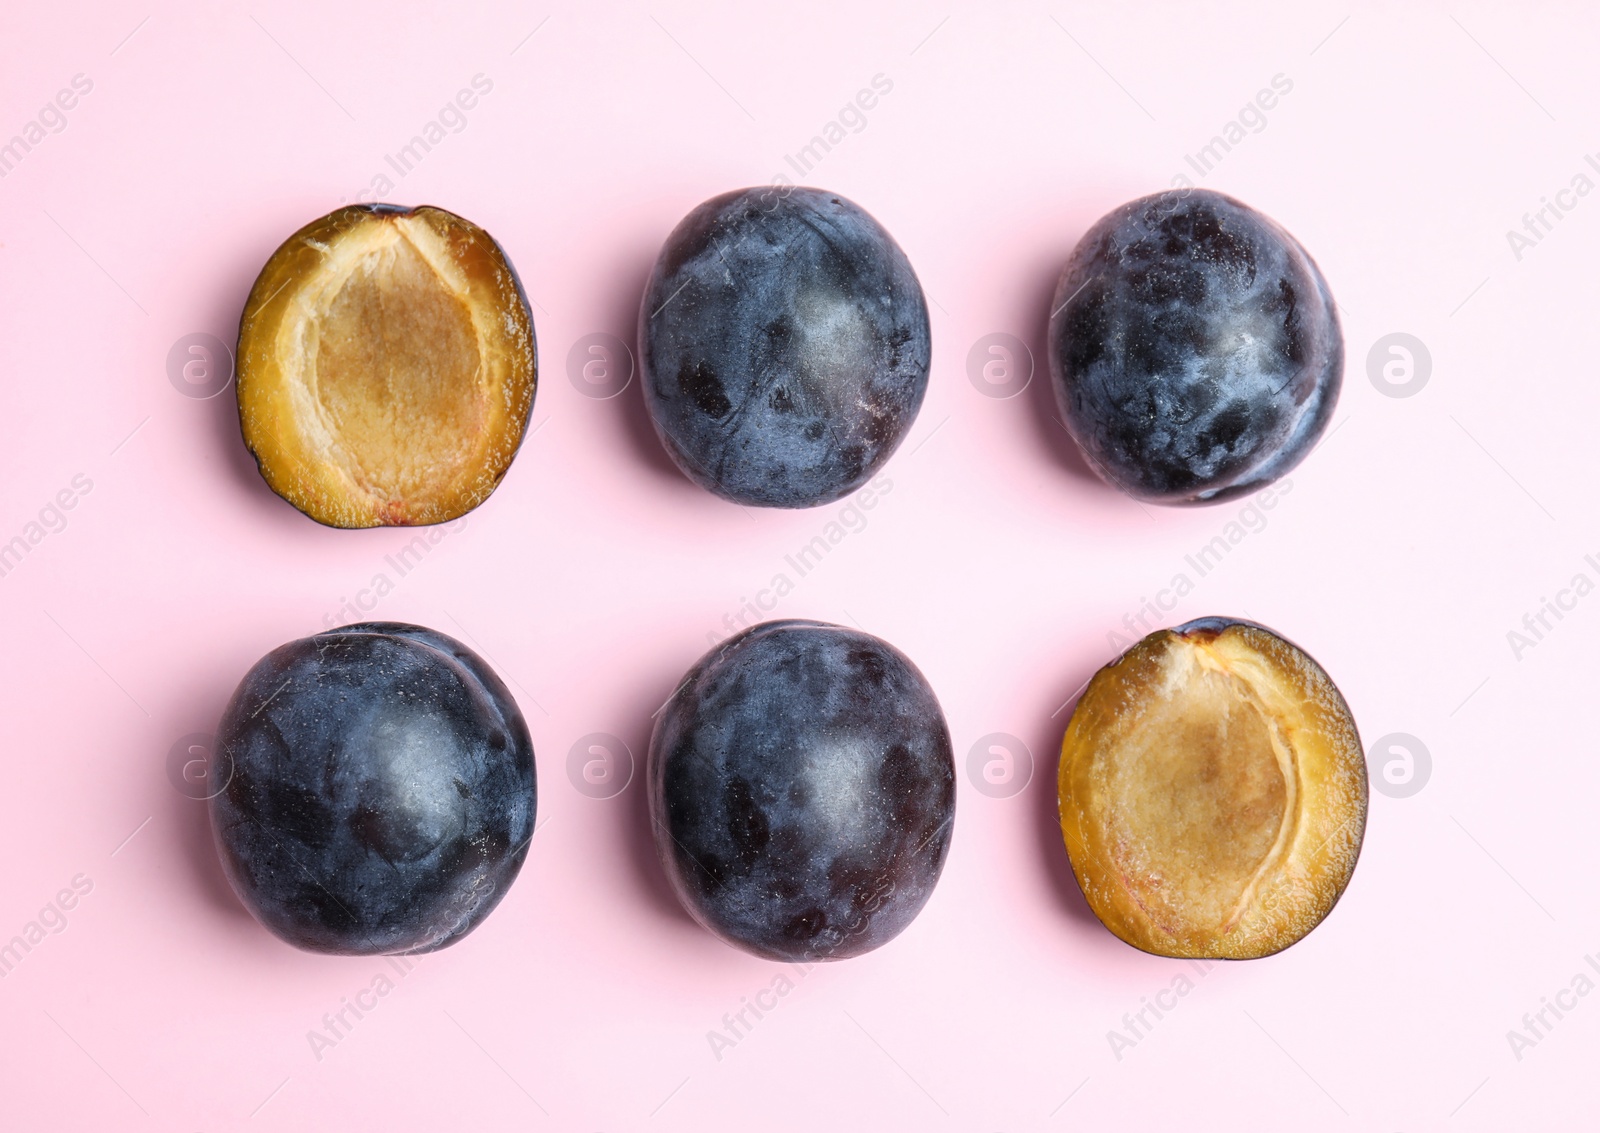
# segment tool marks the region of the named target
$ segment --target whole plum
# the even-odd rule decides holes
[[[1215,503],[1256,490],[1288,472],[1312,449],[1332,415],[1342,381],[1343,343],[1334,301],[1317,266],[1295,238],[1266,216],[1218,192],[1189,189],[1158,193],[1125,204],[1098,221],[1082,238],[1063,271],[1052,305],[1048,344],[1057,400],[1068,429],[1101,477],[1133,497],[1165,504]]]
[[[649,747],[649,797],[657,850],[677,894],[693,917],[721,939],[761,956],[790,961],[835,960],[871,951],[901,933],[929,899],[949,849],[955,802],[954,766],[949,733],[935,695],[918,669],[894,647],[866,633],[820,622],[787,619],[758,625],[714,647],[690,672],[660,714]]]
[[[227,786],[211,800],[212,825],[226,874],[244,904],[272,932],[300,949],[341,954],[425,953],[449,945],[471,931],[499,903],[521,867],[534,826],[536,799],[534,756],[525,722],[507,687],[479,657],[452,638],[422,627],[392,622],[349,625],[278,647],[248,672],[227,706],[218,730],[217,752]]]
[[[729,192],[693,209],[670,234],[652,272],[639,313],[639,340],[644,394],[656,430],[673,461],[696,483],[725,498],[752,505],[806,508],[835,500],[858,488],[886,462],[907,432],[923,400],[931,358],[927,305],[911,265],[895,241],[867,212],[841,196],[816,189],[770,187]]]

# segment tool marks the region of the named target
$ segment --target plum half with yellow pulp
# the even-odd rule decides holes
[[[1060,822],[1075,876],[1094,914],[1120,939],[1146,952],[1179,958],[1250,959],[1277,953],[1305,936],[1330,912],[1352,876],[1364,833],[1369,788],[1362,748],[1348,705],[1326,672],[1301,649],[1261,625],[1232,619],[1205,618],[1147,636],[1091,678],[1064,735],[1058,781]]]
[[[534,327],[525,294],[506,254],[487,231],[439,208],[359,205],[339,209],[297,231],[270,258],[253,286],[242,317],[237,358],[237,392],[243,437],[271,489],[315,521],[339,528],[436,524],[456,518],[485,501],[502,479],[524,438],[537,383]]]

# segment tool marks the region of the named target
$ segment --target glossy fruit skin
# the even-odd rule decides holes
[[[1317,266],[1297,241],[1270,218],[1218,192],[1190,189],[1157,193],[1125,204],[1098,221],[1080,241],[1057,284],[1048,333],[1049,362],[1064,423],[1101,477],[1135,498],[1166,504],[1215,503],[1254,491],[1292,470],[1316,444],[1333,412],[1343,379],[1343,341],[1334,301]]]
[[[921,673],[902,653],[870,634],[815,621],[785,620],[754,626],[711,650],[690,672],[659,716],[649,748],[649,800],[658,854],[679,898],[698,922],[726,941],[760,956],[787,961],[837,960],[870,951],[902,932],[928,900],[948,852],[954,816],[955,774],[949,733],[937,700]]]
[[[927,306],[910,262],[891,236],[863,209],[837,194],[810,188],[766,187],[727,192],[698,206],[670,233],[652,273],[640,309],[638,337],[645,399],[657,432],[672,459],[689,478],[718,495],[745,504],[795,508],[829,503],[856,489],[882,467],[907,433],[925,395],[931,351]]]
[[[227,706],[218,730],[217,749],[231,777],[210,803],[213,830],[226,874],[243,903],[273,933],[299,949],[349,955],[421,953],[445,947],[468,933],[495,908],[520,870],[534,826],[536,803],[534,755],[526,724],[507,687],[477,655],[448,636],[413,624],[364,623],[329,631],[276,648],[250,669]]]

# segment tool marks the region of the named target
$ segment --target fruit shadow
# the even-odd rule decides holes
[[[231,678],[215,665],[198,659],[194,667],[172,681],[168,691],[169,698],[158,711],[160,719],[172,721],[173,742],[169,746],[144,754],[144,775],[161,778],[156,790],[158,820],[166,822],[173,832],[180,868],[188,874],[188,887],[207,908],[230,920],[238,918],[254,922],[254,918],[235,893],[224,872],[211,825],[209,800],[192,796],[206,793],[211,784],[188,782],[174,762],[186,758],[186,753],[174,754],[183,732],[207,735],[214,730],[233,691]],[[183,780],[189,789],[180,788],[178,780]],[[217,766],[214,754],[210,767]]]
[[[205,417],[204,436],[222,467],[222,474],[252,510],[260,514],[262,522],[293,523],[294,509],[268,487],[242,437],[237,394],[237,348],[240,319],[251,287],[272,250],[269,246],[263,252],[245,245],[200,290],[211,299],[197,314],[199,326],[220,339],[234,355],[234,378],[223,390],[210,398],[196,401],[194,408]]]
[[[1041,257],[1026,269],[1025,276],[1028,280],[1025,325],[1031,329],[1024,340],[1034,359],[1033,376],[1025,393],[1036,438],[1058,466],[1075,478],[1106,492],[1114,492],[1093,469],[1063,423],[1048,362],[1049,323],[1053,310],[1055,292],[1065,258],[1045,259]],[[1072,248],[1078,243],[1075,237],[1065,247]]]
[[[209,909],[230,919],[238,918],[248,921],[255,920],[238,898],[224,874],[211,826],[208,801],[201,799],[194,799],[173,790],[167,792],[165,808],[178,842],[180,855],[193,883],[191,887]]]
[[[672,888],[657,851],[653,818],[650,812],[648,784],[648,752],[655,718],[680,679],[664,671],[659,680],[646,683],[633,692],[630,708],[622,715],[629,722],[621,737],[635,758],[632,778],[617,800],[622,804],[620,834],[634,878],[648,905],[666,919],[701,932],[699,926],[685,909]]]
[[[675,465],[665,450],[650,417],[643,391],[642,348],[637,336],[641,304],[657,255],[657,249],[640,245],[628,249],[618,257],[606,283],[605,322],[603,329],[619,338],[632,353],[633,373],[628,386],[614,398],[617,419],[626,438],[626,446],[654,476],[692,494],[699,491]]]
[[[1086,668],[1085,676],[1061,691],[1060,708],[1042,724],[1034,737],[1033,752],[1048,753],[1048,759],[1036,759],[1030,791],[1040,855],[1060,909],[1073,920],[1104,933],[1104,928],[1090,907],[1078,882],[1064,843],[1058,805],[1057,779],[1061,739],[1079,698],[1098,665]]]

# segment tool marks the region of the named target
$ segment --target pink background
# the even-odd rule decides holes
[[[0,796],[0,942],[24,930],[74,877],[93,887],[0,983],[0,1104],[7,1126],[91,1129],[1027,1129],[1199,1127],[1500,1130],[1536,1117],[1570,1129],[1591,1112],[1600,995],[1589,995],[1520,1053],[1506,1038],[1600,953],[1592,713],[1599,598],[1587,597],[1519,658],[1506,636],[1600,552],[1594,497],[1594,296],[1600,196],[1583,197],[1519,260],[1506,239],[1600,147],[1593,83],[1596,19],[1574,7],[1177,6],[685,5],[644,7],[345,4],[8,6],[0,36],[0,139],[20,130],[78,73],[93,87],[0,182],[0,542],[20,533],[79,474],[93,485],[0,584],[5,790]],[[321,629],[411,535],[324,530],[269,494],[240,443],[231,390],[209,401],[179,395],[165,371],[173,342],[198,331],[232,342],[248,284],[289,232],[365,190],[391,155],[479,73],[493,89],[387,197],[460,211],[503,242],[533,298],[543,365],[532,433],[501,489],[370,612],[456,634],[491,658],[527,711],[539,758],[541,825],[518,884],[475,935],[416,967],[319,1061],[306,1035],[386,969],[384,961],[299,954],[256,926],[225,887],[200,804],[168,782],[168,749],[185,734],[211,731],[238,677],[271,646]],[[722,946],[676,908],[652,856],[638,779],[613,799],[586,797],[567,776],[568,749],[586,733],[615,734],[642,760],[652,713],[730,615],[843,509],[747,512],[696,489],[669,465],[649,429],[636,384],[611,401],[583,396],[567,376],[567,352],[586,334],[631,335],[644,276],[670,226],[707,195],[768,180],[878,73],[894,88],[805,180],[852,196],[897,236],[927,288],[935,338],[930,391],[877,507],[773,613],[858,623],[909,653],[942,697],[961,765],[958,821],[945,876],[919,920],[879,953],[812,971],[719,1060],[706,1036],[785,969]],[[1088,478],[1052,417],[1041,335],[1055,274],[1084,227],[1119,202],[1158,189],[1278,74],[1293,90],[1202,180],[1281,220],[1315,254],[1343,307],[1349,368],[1333,431],[1265,517],[1168,617],[1239,613],[1274,626],[1316,655],[1347,693],[1366,741],[1406,732],[1432,752],[1432,777],[1410,798],[1374,793],[1364,855],[1342,903],[1315,933],[1277,958],[1215,967],[1135,1045],[1114,1053],[1107,1034],[1188,967],[1128,949],[1095,923],[1073,885],[1050,811],[1063,702],[1116,651],[1107,637],[1247,507],[1143,509]],[[1031,388],[1011,400],[984,397],[968,379],[968,349],[997,331],[1021,337],[1042,359]],[[967,751],[994,731],[1024,740],[1038,768],[1022,793],[996,799],[974,789]],[[1396,330],[1427,344],[1433,376],[1416,397],[1387,397],[1368,379],[1368,350]]]

